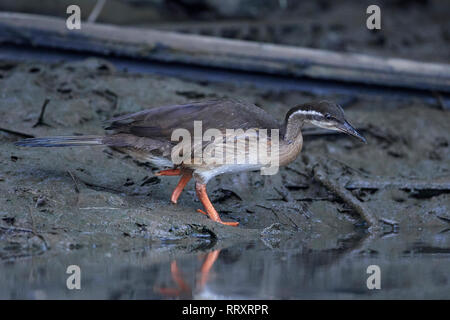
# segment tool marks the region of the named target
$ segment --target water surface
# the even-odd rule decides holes
[[[375,235],[355,234],[346,239],[339,239],[336,248],[327,250],[314,249],[314,242],[305,245],[294,238],[286,239],[271,238],[241,243],[219,243],[206,239],[201,239],[188,246],[176,241],[126,252],[101,248],[75,249],[62,253],[47,252],[27,258],[14,258],[0,264],[0,298],[5,299],[310,299],[380,299],[388,298],[427,299],[448,299],[450,295],[450,267],[449,232],[445,230],[435,233],[415,233]],[[69,290],[66,285],[67,276],[66,270],[69,265],[78,265],[81,270],[81,290]],[[371,265],[379,265],[381,273],[381,289],[367,289],[367,268]]]

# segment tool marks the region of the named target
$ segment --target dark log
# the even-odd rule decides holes
[[[30,45],[44,47],[74,50],[98,54],[122,56],[156,61],[184,63],[193,65],[289,76],[342,81],[445,92],[450,92],[450,66],[445,64],[427,63],[402,59],[377,57],[361,54],[332,52],[324,50],[227,39],[196,35],[180,34],[162,31],[82,22],[81,30],[68,30],[64,19],[53,17],[14,13],[0,13],[0,42]]]

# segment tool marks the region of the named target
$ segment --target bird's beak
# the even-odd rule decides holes
[[[337,129],[340,131],[355,137],[362,141],[363,143],[367,143],[366,139],[354,128],[346,121],[343,124],[338,126]]]

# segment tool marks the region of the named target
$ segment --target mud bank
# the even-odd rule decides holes
[[[296,92],[279,92],[259,89],[248,86],[189,82],[169,77],[134,75],[116,71],[108,61],[90,59],[77,62],[53,64],[29,63],[17,64],[4,62],[0,66],[0,128],[7,129],[0,131],[0,258],[6,260],[84,248],[108,248],[120,250],[134,250],[172,241],[178,243],[172,250],[184,252],[200,243],[229,243],[263,239],[268,244],[292,237],[312,248],[323,250],[337,248],[340,240],[366,232],[367,224],[361,214],[368,213],[380,224],[382,232],[393,233],[410,230],[445,230],[449,228],[450,212],[449,177],[450,151],[448,137],[450,130],[450,114],[436,105],[425,105],[418,100],[399,101],[378,97],[325,95],[320,97]],[[159,178],[154,175],[155,169],[107,148],[76,148],[28,149],[15,147],[12,143],[28,135],[37,136],[87,134],[102,134],[102,121],[117,115],[163,105],[177,104],[216,97],[236,97],[255,103],[281,120],[290,106],[316,99],[347,101],[344,105],[348,119],[365,134],[369,143],[365,145],[343,135],[328,135],[306,129],[305,140],[304,150],[298,159],[274,176],[262,176],[257,172],[219,177],[207,185],[211,198],[224,220],[240,221],[239,228],[223,227],[212,222],[195,211],[202,205],[196,200],[192,182],[186,188],[177,205],[169,203],[170,194],[177,182],[175,178]],[[317,175],[318,170],[325,181],[332,181],[339,190],[329,188]],[[449,240],[447,236],[444,247],[448,248]],[[41,109],[47,99],[45,113]]]

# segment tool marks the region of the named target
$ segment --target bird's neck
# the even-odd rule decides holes
[[[290,117],[286,120],[285,125],[285,131],[284,138],[285,142],[290,143],[300,140],[302,141],[302,135],[301,130],[305,120],[305,118],[299,115],[296,115],[294,120],[294,117]]]
[[[300,121],[299,120],[298,116],[295,116],[295,120],[293,117],[289,117],[285,123],[285,132],[283,137],[285,144],[280,150],[280,166],[286,165],[295,160],[299,153],[301,152],[303,144],[303,139],[301,131],[302,126],[304,122],[304,119]]]

